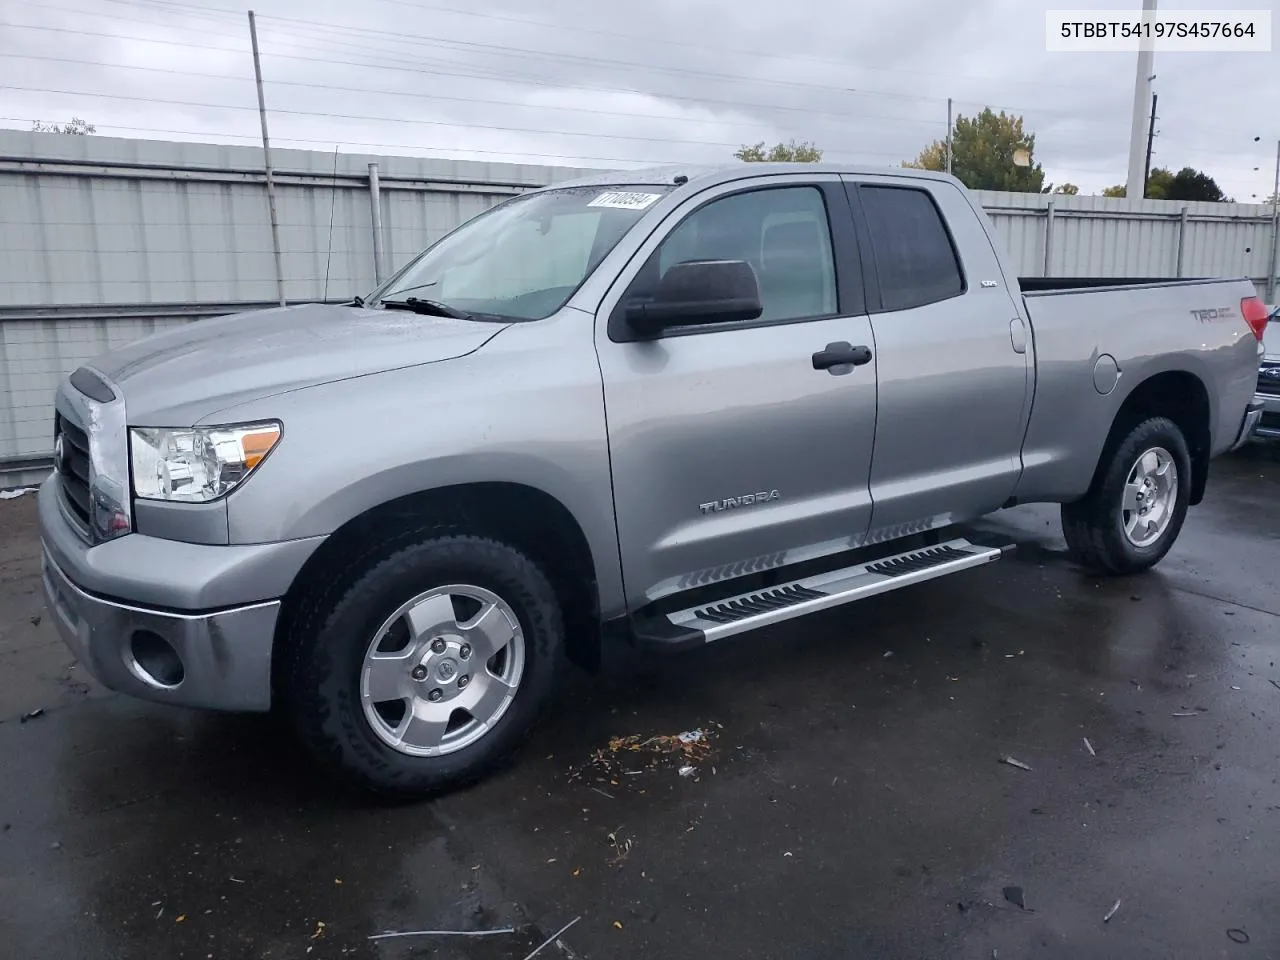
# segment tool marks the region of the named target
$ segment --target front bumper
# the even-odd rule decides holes
[[[272,647],[281,599],[306,559],[323,538],[272,544],[221,546],[191,544],[132,534],[93,547],[81,539],[61,512],[55,475],[46,480],[38,494],[45,599],[60,636],[84,667],[107,688],[142,698],[179,705],[239,711],[263,711],[270,708]],[[174,655],[181,666],[176,670],[156,667],[172,667]]]
[[[1254,397],[1254,403],[1260,405],[1261,415],[1252,435],[1258,438],[1280,439],[1280,395],[1257,393]]]
[[[108,688],[142,698],[181,705],[240,711],[263,711],[269,709],[272,640],[280,603],[275,601],[205,614],[180,614],[131,606],[88,594],[72,582],[44,550],[43,581],[46,601],[62,639],[89,673]],[[154,666],[155,637],[160,637],[182,664],[180,674],[163,673]]]

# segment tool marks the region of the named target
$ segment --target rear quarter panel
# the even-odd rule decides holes
[[[1240,300],[1256,295],[1252,284],[1245,280],[1171,282],[1166,284],[1032,293],[1024,296],[1033,331],[1037,369],[1035,393],[1024,448],[1024,472],[1016,495],[1022,502],[1066,502],[1086,494],[1115,417],[1128,397],[1147,379],[1164,372],[1187,372],[1199,378],[1207,391],[1210,409],[1211,454],[1223,453],[1232,443],[1253,392],[1258,364],[1257,341],[1240,314]],[[1094,368],[1105,355],[1115,359],[1121,374],[1112,392],[1104,394],[1095,388]],[[1196,312],[1217,310],[1216,317]]]

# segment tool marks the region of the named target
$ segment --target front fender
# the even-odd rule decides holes
[[[577,521],[594,556],[602,609],[616,606],[622,593],[606,429],[599,370],[587,327],[568,337],[577,316],[512,327],[477,353],[450,361],[316,386],[219,413],[228,422],[271,416],[283,422],[283,437],[266,462],[228,500],[229,540],[235,544],[324,536],[373,508],[398,498],[450,486],[490,482],[513,483],[536,489],[559,501]]]

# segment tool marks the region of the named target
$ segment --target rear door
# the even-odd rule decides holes
[[[1009,290],[985,227],[961,190],[950,182],[917,178],[845,177],[859,233],[866,250],[868,303],[877,359],[878,413],[870,486],[874,506],[871,539],[882,539],[969,519],[999,509],[1014,492],[1022,468],[1021,447],[1030,407],[1029,335]]]
[[[833,342],[870,347],[872,330],[864,309],[859,257],[845,190],[837,175],[768,176],[708,188],[672,212],[638,252],[601,305],[596,336],[604,386],[618,532],[628,603],[632,610],[667,594],[858,545],[870,521],[869,467],[876,420],[875,362],[830,368],[814,358]],[[759,320],[670,329],[657,340],[639,341],[625,324],[621,309],[630,298],[646,299],[670,264],[697,259],[745,259],[756,272],[766,313]]]

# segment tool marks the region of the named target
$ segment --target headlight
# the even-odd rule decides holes
[[[130,447],[134,496],[142,499],[189,502],[208,502],[224,495],[241,482],[263,460],[278,441],[282,430],[278,423],[268,422],[242,425],[189,429],[165,428],[134,428],[130,430]]]

